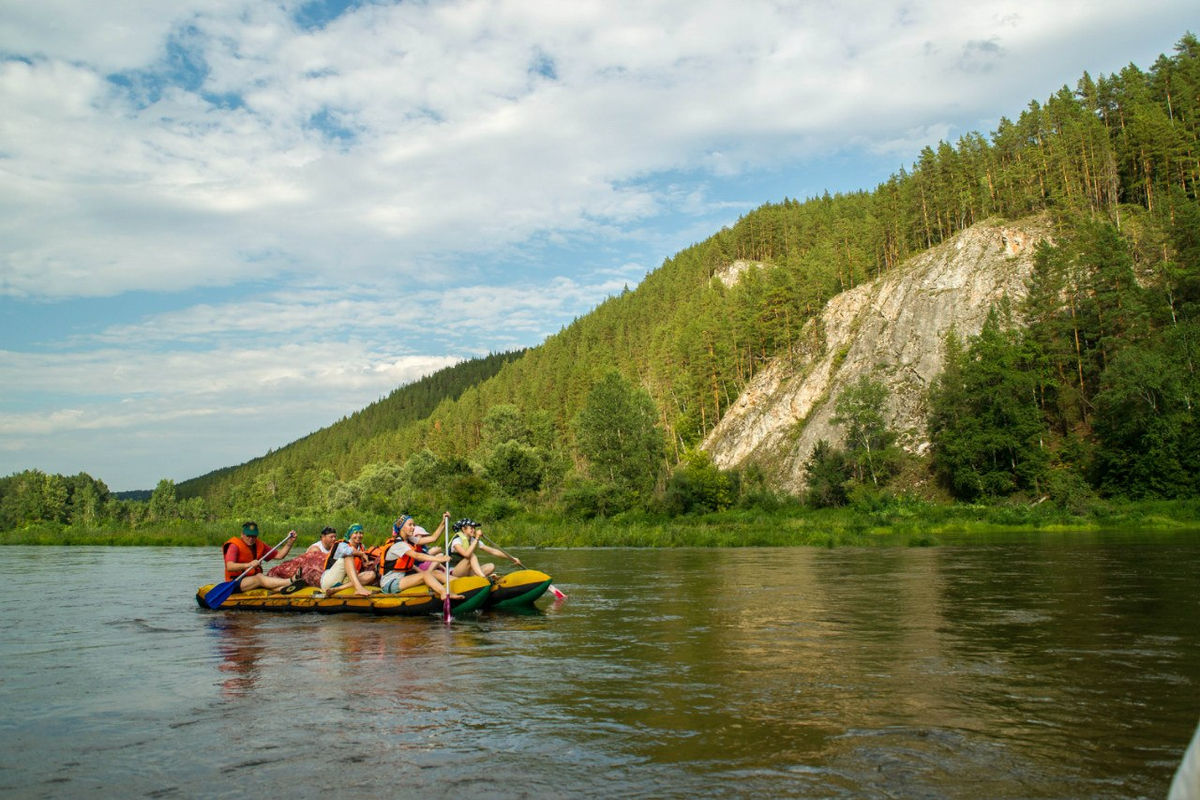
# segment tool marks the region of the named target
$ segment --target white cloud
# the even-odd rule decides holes
[[[152,486],[159,476],[181,480],[220,466],[238,463],[333,422],[390,393],[396,387],[451,365],[458,359],[451,356],[402,355],[374,349],[357,340],[334,343],[285,344],[249,349],[220,348],[201,352],[146,353],[122,349],[60,355],[0,353],[0,380],[19,383],[19,395],[58,400],[20,411],[0,411],[0,449],[7,461],[70,474],[83,470],[109,481],[118,489]],[[131,441],[142,442],[140,460],[126,449]]]
[[[196,3],[173,13],[150,3],[107,6],[95,15],[63,12],[65,26],[43,25],[53,8],[8,23],[0,42],[30,59],[0,65],[0,92],[9,119],[0,127],[5,247],[0,291],[22,296],[89,296],[143,288],[172,290],[300,271],[326,276],[346,271],[422,273],[438,253],[488,251],[541,233],[649,219],[664,210],[666,199],[642,178],[704,164],[717,176],[840,148],[849,130],[876,152],[907,140],[908,131],[947,131],[964,113],[993,111],[997,91],[1024,98],[1036,87],[1010,77],[1046,60],[1043,49],[1067,45],[1081,25],[1103,30],[1124,23],[1134,12],[1123,4],[1057,4],[1034,8],[1002,0],[965,6],[936,0],[906,6],[903,16],[878,3],[583,3],[566,10],[515,2],[366,5],[317,30],[302,30],[289,19],[287,5]],[[208,72],[191,76],[167,70],[169,38]],[[154,101],[141,108],[105,77],[118,71],[151,87],[135,97]],[[95,26],[102,43],[79,49]]]
[[[70,453],[140,453],[145,465],[131,484],[150,484],[165,462],[153,452],[151,431],[166,448],[198,451],[190,466],[211,469],[239,445],[237,461],[295,438],[458,356],[535,343],[674,253],[769,199],[738,180],[863,156],[909,161],[924,146],[993,124],[1081,75],[1151,62],[1193,23],[1193,4],[1172,1],[1027,3],[1014,0],[814,3],[769,0],[533,3],[517,0],[363,4],[316,28],[295,22],[302,1],[78,2],[9,3],[0,24],[0,301],[24,310],[93,302],[137,310],[52,332],[6,334],[0,378],[20,388],[0,405],[0,447],[15,465],[37,453],[69,462]],[[117,448],[103,434],[116,431],[127,439]]]
[[[0,49],[6,53],[67,59],[95,65],[107,72],[138,67],[161,56],[164,41],[174,27],[188,19],[197,8],[205,8],[212,12],[235,9],[244,4],[216,2],[163,3],[156,0],[111,0],[102,4],[80,3],[70,0],[38,0],[34,2],[7,3],[0,19]]]
[[[181,409],[184,402],[203,407],[219,399],[221,408],[278,399],[284,394],[294,392],[314,397],[349,390],[372,397],[455,362],[455,357],[394,353],[352,337],[344,341],[289,343],[255,347],[220,347],[193,351],[181,348],[165,351],[146,351],[127,348],[53,354],[0,352],[0,380],[13,387],[11,396],[36,395],[67,398],[60,409],[44,408],[7,417],[0,429],[14,433],[25,422],[35,419],[70,421],[71,416],[59,417],[73,407],[71,400],[123,403],[147,401]]]
[[[370,342],[379,348],[389,342],[404,341],[414,333],[429,331],[431,340],[455,338],[452,333],[479,325],[492,332],[517,331],[523,334],[544,330],[519,323],[533,316],[556,320],[578,316],[621,287],[638,281],[645,270],[637,265],[628,265],[614,275],[610,270],[585,283],[561,275],[538,283],[514,283],[510,285],[462,285],[439,291],[427,289],[409,290],[394,284],[383,290],[377,285],[315,285],[290,287],[251,298],[217,304],[198,304],[181,309],[154,313],[136,321],[116,323],[96,333],[74,338],[71,345],[81,349],[107,345],[125,345],[119,350],[99,350],[94,357],[116,361],[131,348],[152,352],[185,345],[190,351],[255,341],[340,342],[348,338]],[[536,344],[526,335],[520,335],[511,346]]]

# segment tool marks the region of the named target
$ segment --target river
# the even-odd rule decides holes
[[[1200,534],[1008,535],[928,548],[596,550],[516,550],[570,595],[563,603],[540,600],[538,612],[465,615],[446,627],[440,620],[201,610],[194,589],[220,575],[216,548],[7,548],[0,606],[0,794],[7,798],[317,796],[539,798],[1162,798],[1200,715]]]

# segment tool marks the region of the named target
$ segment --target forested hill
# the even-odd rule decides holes
[[[381,433],[425,419],[442,401],[456,399],[469,387],[484,381],[496,374],[503,365],[519,357],[523,351],[512,351],[464,361],[398,388],[386,397],[328,427],[313,433],[279,450],[237,466],[220,469],[179,484],[177,490],[180,497],[186,498],[206,495],[218,486],[239,484],[254,478],[262,468],[280,468],[305,472],[314,464],[320,464],[332,474],[356,474],[370,460],[387,456],[368,445]]]
[[[973,133],[923,149],[917,161],[872,191],[770,203],[666,261],[635,289],[608,299],[536,348],[483,361],[474,374],[450,370],[457,388],[405,387],[392,396],[407,410],[394,414],[386,401],[253,462],[181,485],[181,493],[202,497],[211,514],[256,509],[330,511],[376,501],[380,509],[406,506],[435,490],[456,495],[465,505],[610,511],[651,502],[705,461],[692,450],[714,429],[751,380],[773,359],[798,347],[805,326],[835,295],[882,276],[979,221],[1048,216],[1056,245],[1041,250],[1028,306],[987,329],[1002,340],[987,356],[975,341],[956,342],[946,358],[955,380],[983,380],[969,369],[991,357],[1022,398],[1021,441],[991,453],[957,452],[947,395],[929,398],[935,426],[933,467],[944,485],[960,496],[1041,493],[1049,479],[1108,492],[1171,496],[1198,491],[1187,473],[1199,450],[1192,413],[1200,288],[1200,44],[1190,33],[1147,71],[1131,64],[1116,75],[1083,77],[1043,101],[1032,101],[1014,121],[1004,117],[990,136]],[[845,451],[851,483],[865,481],[858,451]],[[1161,479],[1137,456],[1153,451],[1172,477]],[[1149,432],[1138,398],[1166,422]],[[1032,321],[1028,336],[1002,333],[1024,318]],[[986,478],[990,462],[1009,477]]]

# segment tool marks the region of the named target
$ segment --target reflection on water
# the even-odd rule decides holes
[[[572,597],[533,613],[468,615],[447,628],[437,620],[197,610],[192,589],[211,578],[211,554],[200,550],[57,548],[21,567],[20,580],[58,603],[33,605],[11,591],[0,597],[3,654],[0,789],[6,796],[53,797],[76,794],[232,797],[289,786],[392,795],[402,774],[404,794],[530,797],[910,797],[1161,797],[1200,713],[1200,617],[1194,579],[1200,537],[1029,537],[935,548],[858,550],[809,549],[537,551],[536,559]],[[131,587],[124,579],[130,557],[163,577],[155,588]],[[88,571],[87,592],[62,593],[61,580]],[[334,778],[326,767],[334,753],[350,769]]]
[[[207,624],[219,640],[217,651],[223,661],[218,667],[224,678],[221,682],[222,694],[225,698],[234,698],[251,694],[256,689],[259,679],[259,662],[263,654],[263,642],[255,630],[258,620],[248,615],[219,615],[212,618]]]

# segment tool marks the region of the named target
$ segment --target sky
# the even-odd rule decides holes
[[[408,2],[253,0],[0,0],[0,476],[28,469],[71,475],[84,471],[118,491],[153,488],[163,477],[177,482],[262,455],[339,420],[403,385],[463,359],[537,344],[677,254],[765,203],[874,188],[917,159],[920,148],[976,131],[985,134],[1084,74],[1108,75],[1132,62],[1146,70],[1200,22],[1193,0],[860,1],[705,0],[477,0]]]

